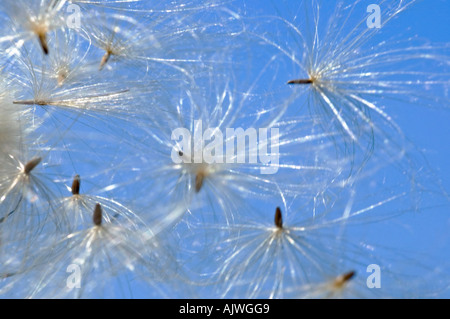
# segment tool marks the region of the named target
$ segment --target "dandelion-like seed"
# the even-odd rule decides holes
[[[37,257],[37,263],[38,284],[30,287],[27,296],[33,298],[51,297],[56,298],[76,298],[97,297],[107,295],[113,297],[121,293],[128,293],[116,289],[115,285],[119,284],[112,278],[116,278],[120,284],[121,275],[126,277],[133,273],[143,277],[153,288],[153,296],[164,297],[170,288],[169,277],[179,278],[177,274],[170,272],[176,269],[176,261],[170,257],[170,252],[148,227],[138,221],[133,222],[116,220],[108,223],[103,223],[103,208],[101,204],[97,203],[91,215],[91,224],[89,228],[74,232],[64,236],[50,247],[44,249]],[[66,268],[71,265],[78,269],[77,289],[68,284]],[[54,261],[50,267],[44,259],[50,258]]]
[[[95,68],[92,66],[89,58],[92,53],[91,46],[91,42],[85,40],[80,34],[69,28],[62,28],[49,33],[49,43],[54,48],[54,52],[46,59],[43,62],[41,67],[36,69],[41,69],[47,76],[44,78],[53,79],[56,81],[58,87],[67,86],[73,87],[75,83],[84,84],[91,73],[95,72]]]
[[[102,49],[105,52],[100,61],[99,70],[102,70],[106,64],[110,61],[111,57],[121,58],[125,59],[129,58],[133,59],[132,54],[137,54],[133,51],[140,49],[138,45],[143,45],[143,43],[139,43],[135,33],[139,25],[135,20],[124,15],[109,15],[98,16],[94,16],[87,19],[87,28],[88,36],[93,40],[95,45]]]
[[[327,152],[332,150],[333,144],[325,141],[316,144],[318,140],[326,139],[327,135],[315,134],[310,131],[312,123],[306,120],[279,121],[274,127],[267,127],[257,130],[258,123],[246,123],[244,109],[251,106],[251,89],[243,93],[236,89],[226,76],[220,77],[209,74],[199,76],[195,85],[184,93],[180,99],[175,100],[164,109],[152,112],[141,126],[146,136],[138,157],[146,161],[137,168],[141,174],[136,178],[141,187],[136,188],[145,190],[151,187],[153,195],[160,200],[166,200],[170,203],[178,202],[186,206],[186,211],[199,218],[224,218],[231,223],[239,206],[245,205],[246,198],[262,198],[264,194],[314,192],[318,189],[323,190],[322,186],[324,182],[319,176],[324,176],[332,184],[332,180],[337,180],[342,172],[339,162]],[[195,214],[196,210],[205,211],[206,216],[200,217]],[[300,172],[301,177],[295,175],[290,172]],[[296,154],[291,153],[291,145],[295,150]],[[130,163],[132,167],[136,169],[136,163]],[[204,87],[199,83],[205,83]]]
[[[406,97],[411,98],[405,103],[428,103],[436,101],[443,105],[448,105],[447,100],[444,96],[436,96],[437,90],[427,97],[426,92],[434,88],[439,89],[448,84],[444,70],[448,65],[448,45],[414,45],[414,39],[376,41],[378,35],[387,29],[391,21],[412,5],[416,1],[382,1],[380,6],[383,10],[380,28],[370,28],[366,25],[367,13],[362,1],[356,1],[348,5],[343,2],[338,2],[334,11],[329,12],[329,4],[321,1],[306,1],[300,8],[304,15],[295,17],[295,22],[278,17],[273,22],[275,26],[281,21],[282,35],[287,34],[287,40],[278,41],[262,33],[255,35],[277,50],[274,60],[286,58],[294,65],[294,71],[287,72],[297,74],[287,81],[297,99],[292,105],[297,107],[303,102],[309,106],[311,113],[323,116],[322,125],[327,131],[336,129],[343,133],[343,139],[371,152],[374,143],[383,144],[383,150],[391,149],[390,157],[399,158],[406,147],[402,131],[380,103],[387,103],[391,99],[392,103]],[[420,72],[410,66],[415,65],[427,65],[428,72]],[[405,62],[410,64],[404,69]],[[330,14],[328,21],[325,15]],[[369,42],[374,39],[374,43]]]
[[[11,156],[8,161],[4,163],[5,167],[3,168],[0,180],[0,228],[1,236],[6,244],[13,243],[25,243],[29,240],[35,239],[42,231],[54,229],[56,221],[54,212],[51,202],[51,198],[55,195],[55,191],[52,187],[51,179],[37,169],[40,165],[42,161],[41,157],[37,156],[26,162],[21,161],[15,157]]]
[[[81,176],[75,175],[70,188],[71,196],[59,198],[54,202],[54,206],[57,207],[58,215],[57,217],[60,233],[68,233],[88,227],[92,224],[92,213],[94,210],[94,224],[98,225],[121,222],[137,226],[139,223],[144,224],[140,217],[132,211],[114,199],[90,194],[83,194],[80,192],[81,184]]]
[[[48,44],[48,33],[63,26],[64,20],[61,11],[65,1],[46,0],[40,1],[32,1],[18,0],[16,1],[6,0],[1,3],[1,9],[5,12],[9,19],[11,26],[10,35],[0,37],[0,43],[7,42],[12,42],[19,47],[32,38],[36,38],[44,54],[48,55],[50,50]]]
[[[319,222],[311,224],[297,225],[283,225],[281,209],[277,206],[274,216],[274,225],[268,225],[249,221],[247,225],[239,223],[228,227],[232,235],[221,245],[231,250],[224,254],[226,256],[218,270],[220,280],[223,284],[223,296],[230,297],[237,295],[243,295],[249,298],[283,298],[292,287],[301,286],[310,283],[313,279],[324,274],[333,262],[334,249],[338,249],[339,245],[336,241],[335,245],[326,244],[326,238],[331,235],[327,233],[327,226]]]
[[[349,287],[350,283],[354,280],[356,276],[356,272],[352,270],[341,274],[335,277],[320,283],[307,284],[300,288],[301,294],[297,297],[305,299],[315,299],[319,298],[323,299],[342,298],[347,296],[350,297],[356,297],[356,295],[352,295],[354,288],[355,287]]]
[[[23,73],[18,73],[16,81],[18,85],[22,86],[24,90],[13,102],[12,104],[30,106],[40,106],[46,111],[52,108],[56,108],[59,112],[70,111],[75,114],[75,120],[82,116],[90,116],[95,117],[100,114],[106,114],[119,118],[124,118],[120,114],[129,114],[127,110],[133,97],[132,90],[137,97],[140,88],[132,83],[129,87],[124,83],[119,84],[106,81],[99,81],[98,78],[86,75],[86,78],[73,79],[73,82],[69,81],[70,78],[60,78],[61,74],[57,74],[58,82],[54,81],[55,75],[46,71],[45,66],[39,66],[27,59],[22,60],[18,59],[19,70]]]
[[[189,54],[190,49],[182,47],[188,43],[185,39],[195,33],[195,27],[179,25],[179,21],[185,20],[177,15],[183,15],[183,11],[177,12],[155,13],[151,23],[143,24],[134,19],[130,14],[125,13],[95,12],[85,18],[86,37],[92,41],[93,45],[102,50],[102,55],[98,65],[100,71],[113,62],[124,62],[128,67],[149,68],[148,64],[152,63],[152,73],[156,71],[161,75],[165,65],[187,74],[184,67],[179,66],[179,64],[200,63]]]

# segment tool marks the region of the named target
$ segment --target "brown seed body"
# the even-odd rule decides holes
[[[42,33],[44,32],[38,34],[38,38],[42,49],[44,53],[44,54],[48,55],[49,53],[48,45],[47,42],[47,38],[46,33]]]
[[[74,178],[72,185],[72,189],[71,187],[72,193],[74,195],[79,195],[80,189],[80,176],[78,175],[77,174]]]
[[[95,226],[101,226],[102,222],[102,210],[101,205],[97,203],[94,210],[93,218],[93,222]]]
[[[274,221],[277,228],[282,229],[283,227],[283,223],[281,210],[278,206],[276,209]]]
[[[198,172],[195,178],[195,191],[198,193],[201,189],[202,188],[205,176],[202,172]]]
[[[311,79],[298,79],[294,80],[291,80],[286,83],[288,84],[312,84],[313,82],[313,80]]]
[[[356,271],[351,271],[337,277],[334,282],[334,286],[337,288],[342,288],[343,285],[354,277],[356,273],[354,272]]]
[[[13,101],[13,104],[24,105],[37,105],[44,106],[48,105],[48,103],[44,101],[40,100],[24,100],[20,101]]]
[[[36,157],[28,162],[24,167],[24,173],[27,175],[29,175],[32,170],[41,162],[42,158],[38,157]]]
[[[111,56],[111,52],[110,51],[106,51],[105,55],[102,58],[100,64],[99,70],[102,70],[103,68],[109,60]]]

